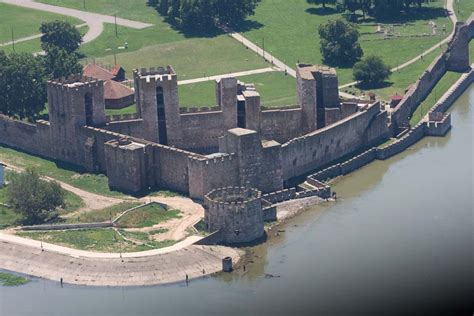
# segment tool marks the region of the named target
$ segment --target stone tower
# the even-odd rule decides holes
[[[220,231],[221,241],[226,244],[235,244],[248,243],[259,239],[264,236],[264,226],[261,199],[261,194],[258,190],[240,187],[231,187],[213,190],[205,196],[205,220],[208,232]]]
[[[181,140],[181,124],[179,111],[178,88],[177,76],[174,70],[170,65],[166,68],[160,67],[156,69],[155,68],[136,70],[134,71],[135,97],[138,112],[143,121],[143,126],[145,138],[150,141],[172,146]]]
[[[227,130],[232,128],[237,127],[237,116],[238,118],[237,107],[238,83],[237,79],[233,78],[222,78],[216,82],[216,97],[218,105],[220,106],[223,113],[224,129]]]
[[[85,126],[100,126],[105,124],[104,82],[101,80],[79,76],[72,76],[71,78],[48,82],[48,99],[49,117],[51,128],[51,138],[56,159],[67,161],[72,163],[81,164],[84,159],[83,154],[83,148],[76,148],[82,145],[78,140],[80,136],[79,130]]]
[[[307,132],[324,127],[336,119],[327,120],[327,116],[334,110],[340,110],[340,105],[338,87],[338,82],[336,70],[332,68],[315,65],[303,64],[297,65],[297,86],[299,99],[303,113],[303,129]]]

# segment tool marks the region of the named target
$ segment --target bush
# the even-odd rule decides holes
[[[56,210],[61,207],[65,207],[65,194],[58,183],[53,181],[49,182],[42,180],[38,174],[33,170],[29,169],[22,173],[15,173],[10,175],[10,183],[7,189],[7,201],[17,213],[20,213],[24,218],[23,223],[28,225],[41,224],[57,218],[58,214]]]
[[[391,71],[389,66],[385,64],[381,58],[377,56],[369,56],[354,65],[353,74],[354,80],[361,82],[362,85],[369,87],[375,87],[381,85],[391,75]]]

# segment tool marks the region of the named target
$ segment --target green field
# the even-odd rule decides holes
[[[168,210],[158,204],[150,204],[143,207],[131,211],[122,217],[117,221],[117,225],[122,228],[139,228],[150,227],[169,220],[175,218],[180,218],[181,216],[179,210]]]
[[[447,72],[441,79],[433,89],[427,98],[419,105],[417,109],[414,113],[410,121],[410,126],[415,126],[429,111],[436,103],[462,75],[461,73],[451,72]]]
[[[317,29],[319,25],[333,19],[340,17],[339,13],[329,10],[323,12],[316,6],[308,4],[305,0],[263,0],[256,11],[256,15],[249,18],[262,26],[244,33],[244,35],[257,44],[261,46],[264,38],[265,44],[265,49],[292,67],[298,62],[321,64],[322,60]],[[381,34],[375,36],[376,22],[360,23],[361,44],[366,55],[380,55],[391,67],[409,60],[435,44],[452,31],[452,23],[445,17],[440,15],[443,4],[442,0],[430,4],[428,9],[413,16],[414,20],[410,20],[403,26],[397,27],[396,31],[404,35],[429,33],[430,29],[427,23],[434,20],[441,31],[442,25],[446,25],[446,35],[423,37],[402,37],[388,40],[384,40]],[[339,69],[338,70],[340,84],[352,82],[352,69]]]
[[[121,109],[106,109],[106,115],[115,115],[132,114],[137,112],[137,110],[136,105],[132,105]]]
[[[121,51],[116,54],[117,62],[127,71],[127,77],[131,78],[133,69],[171,65],[175,68],[179,80],[190,79],[255,69],[269,67],[265,61],[249,50],[247,50],[234,40],[225,35],[212,38],[196,38],[169,43],[156,44],[151,40],[145,42],[149,45],[134,51],[130,41],[136,41],[140,37],[134,38],[130,38],[129,45],[129,50],[125,52]],[[101,63],[106,65],[114,64],[114,55],[109,52],[105,52],[106,48],[112,46],[107,44],[106,39],[101,37],[93,42],[82,46],[81,51],[88,56],[92,56],[97,57],[106,53],[110,56],[95,59],[97,63]],[[106,27],[106,31],[111,29]],[[123,45],[124,41],[119,44]]]
[[[109,196],[116,196],[120,197],[124,196],[122,193],[110,190],[108,184],[108,180],[106,176],[101,174],[95,174],[83,173],[71,166],[64,163],[61,163],[20,152],[6,147],[0,146],[0,160],[15,166],[22,168],[34,168],[40,175],[47,176],[66,183],[89,192]]]
[[[83,24],[83,21],[74,18],[36,10],[30,9],[8,4],[0,3],[0,43],[9,42],[12,40],[11,30],[13,26],[14,38],[17,39],[34,35],[39,34],[39,28],[42,22],[46,22],[56,20],[63,20],[76,25]]]
[[[173,245],[176,241],[167,240],[159,242],[150,240],[146,241],[140,234],[141,242],[146,242],[146,245],[128,241],[124,239],[114,230],[110,228],[102,229],[89,229],[46,232],[16,232],[18,236],[42,241],[82,250],[104,252],[135,252],[166,247]],[[136,240],[139,235],[127,232],[123,234],[126,238],[131,237]]]
[[[66,219],[68,223],[83,223],[102,222],[111,221],[115,219],[119,215],[127,210],[140,205],[140,202],[124,202],[99,210],[89,211],[81,214],[76,217]]]
[[[466,21],[474,11],[474,1],[470,0],[454,0],[454,4],[455,10],[459,20],[464,21]]]
[[[262,105],[274,107],[297,104],[296,89],[296,80],[290,76],[286,76],[281,72],[271,72],[268,73],[238,77],[239,80],[248,83],[254,83],[258,92],[260,93]],[[180,106],[185,107],[198,106],[196,107],[207,106],[212,106],[216,105],[215,88],[215,81],[208,81],[199,83],[179,86],[179,92]]]

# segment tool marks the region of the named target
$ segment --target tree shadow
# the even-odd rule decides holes
[[[390,87],[395,83],[391,81],[384,81],[384,82],[377,84],[359,83],[355,85],[356,88],[362,90],[381,89]]]
[[[331,7],[325,7],[327,8],[320,7],[316,7],[318,8],[309,8],[305,10],[308,13],[314,15],[318,15],[323,16],[332,15],[338,13],[336,9]]]
[[[378,16],[374,17],[374,22],[383,23],[387,24],[388,23],[410,23],[415,22],[419,20],[434,20],[441,17],[446,17],[447,13],[445,9],[440,7],[435,8],[433,7],[423,7],[421,8],[412,8],[406,12],[400,12],[400,15],[392,15]]]

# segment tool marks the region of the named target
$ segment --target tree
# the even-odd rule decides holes
[[[321,48],[320,49],[325,62],[331,65],[348,66],[352,65],[362,57],[363,53],[362,49],[359,43],[358,44],[359,33],[356,26],[341,19],[331,20],[327,23],[319,26],[318,32],[320,37]]]
[[[391,71],[389,66],[387,66],[381,58],[377,56],[367,56],[367,57],[355,64],[353,68],[353,74],[354,80],[361,82],[362,85],[369,87],[376,87],[381,85],[391,75]]]
[[[69,53],[63,49],[58,47],[52,46],[44,57],[46,71],[51,79],[55,79],[63,77],[67,77],[74,74],[82,74],[83,70],[83,66],[79,63],[77,54],[73,52],[74,53]]]
[[[254,15],[256,8],[261,0],[213,0],[215,1],[214,5],[216,18],[221,25],[233,26],[233,27],[237,26],[245,20],[249,16]]]
[[[61,207],[65,207],[65,193],[57,182],[49,182],[42,180],[38,174],[31,168],[22,173],[15,173],[10,176],[10,183],[7,188],[7,200],[14,210],[23,216],[25,224],[41,224],[58,217],[56,210]]]
[[[51,47],[58,47],[64,49],[68,53],[72,53],[76,51],[79,47],[82,42],[82,37],[76,27],[69,23],[62,21],[53,21],[51,22],[45,22],[41,24],[40,30],[43,35],[41,37],[42,49],[47,52],[49,51]]]
[[[2,51],[0,51],[0,110],[3,114],[21,119],[25,119],[34,120],[44,108],[47,99],[45,71],[42,58],[25,53],[21,54],[14,53],[7,55]]]
[[[326,7],[326,5],[332,5],[336,4],[336,0],[307,0],[307,3],[311,4],[320,5],[325,9]]]

